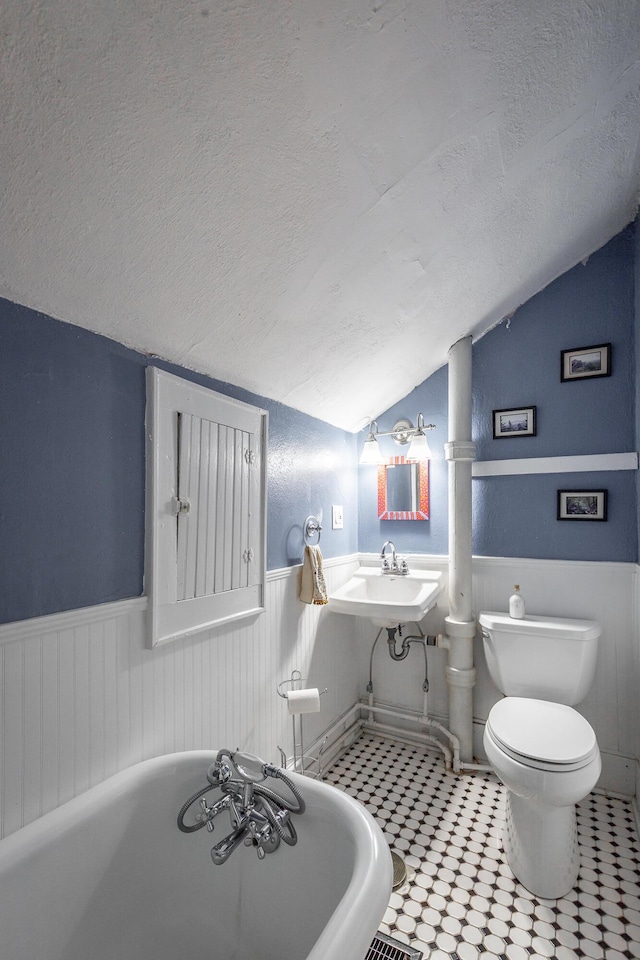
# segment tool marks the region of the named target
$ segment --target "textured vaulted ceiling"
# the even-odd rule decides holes
[[[606,241],[634,217],[640,182],[640,5],[635,0],[152,0],[4,0],[2,5],[0,295],[270,397],[349,430],[391,405],[446,361],[448,346],[467,333],[479,334]]]

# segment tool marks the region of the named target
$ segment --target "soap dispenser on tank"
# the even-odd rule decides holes
[[[520,593],[520,588],[518,584],[514,585],[514,592],[509,599],[509,616],[515,619],[523,619],[525,615],[525,604],[524,599]]]

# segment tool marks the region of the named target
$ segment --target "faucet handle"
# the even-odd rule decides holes
[[[201,812],[195,815],[195,819],[197,822],[204,823],[208,832],[213,832],[214,828],[213,819],[219,811],[213,807],[209,807],[205,798],[201,798],[200,803]]]
[[[223,810],[229,808],[230,804],[230,796],[224,795],[216,800],[210,807],[208,804],[206,798],[203,797],[200,801],[201,812],[195,815],[195,820],[200,823],[205,822],[208,832],[213,832],[214,828],[213,819]]]
[[[213,818],[215,814],[212,808],[207,805],[206,801],[203,797],[200,802],[200,805],[202,812],[196,815],[195,819],[200,822],[205,821],[207,831],[212,833],[214,829]]]

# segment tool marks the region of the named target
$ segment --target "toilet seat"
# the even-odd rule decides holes
[[[564,704],[528,698],[506,697],[491,709],[487,722],[487,731],[501,750],[511,758],[528,767],[547,771],[564,772],[580,769],[588,765],[599,753],[595,734],[588,721],[572,708]]]

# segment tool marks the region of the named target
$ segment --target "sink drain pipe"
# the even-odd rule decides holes
[[[448,657],[445,671],[449,694],[449,728],[458,739],[460,746],[460,758],[464,764],[473,761],[473,690],[476,674],[473,664],[473,643],[476,627],[472,612],[472,462],[475,458],[475,445],[471,440],[472,338],[466,337],[456,342],[449,350],[448,381],[448,441],[445,445],[445,456],[448,462],[449,615],[445,618],[446,642]]]

